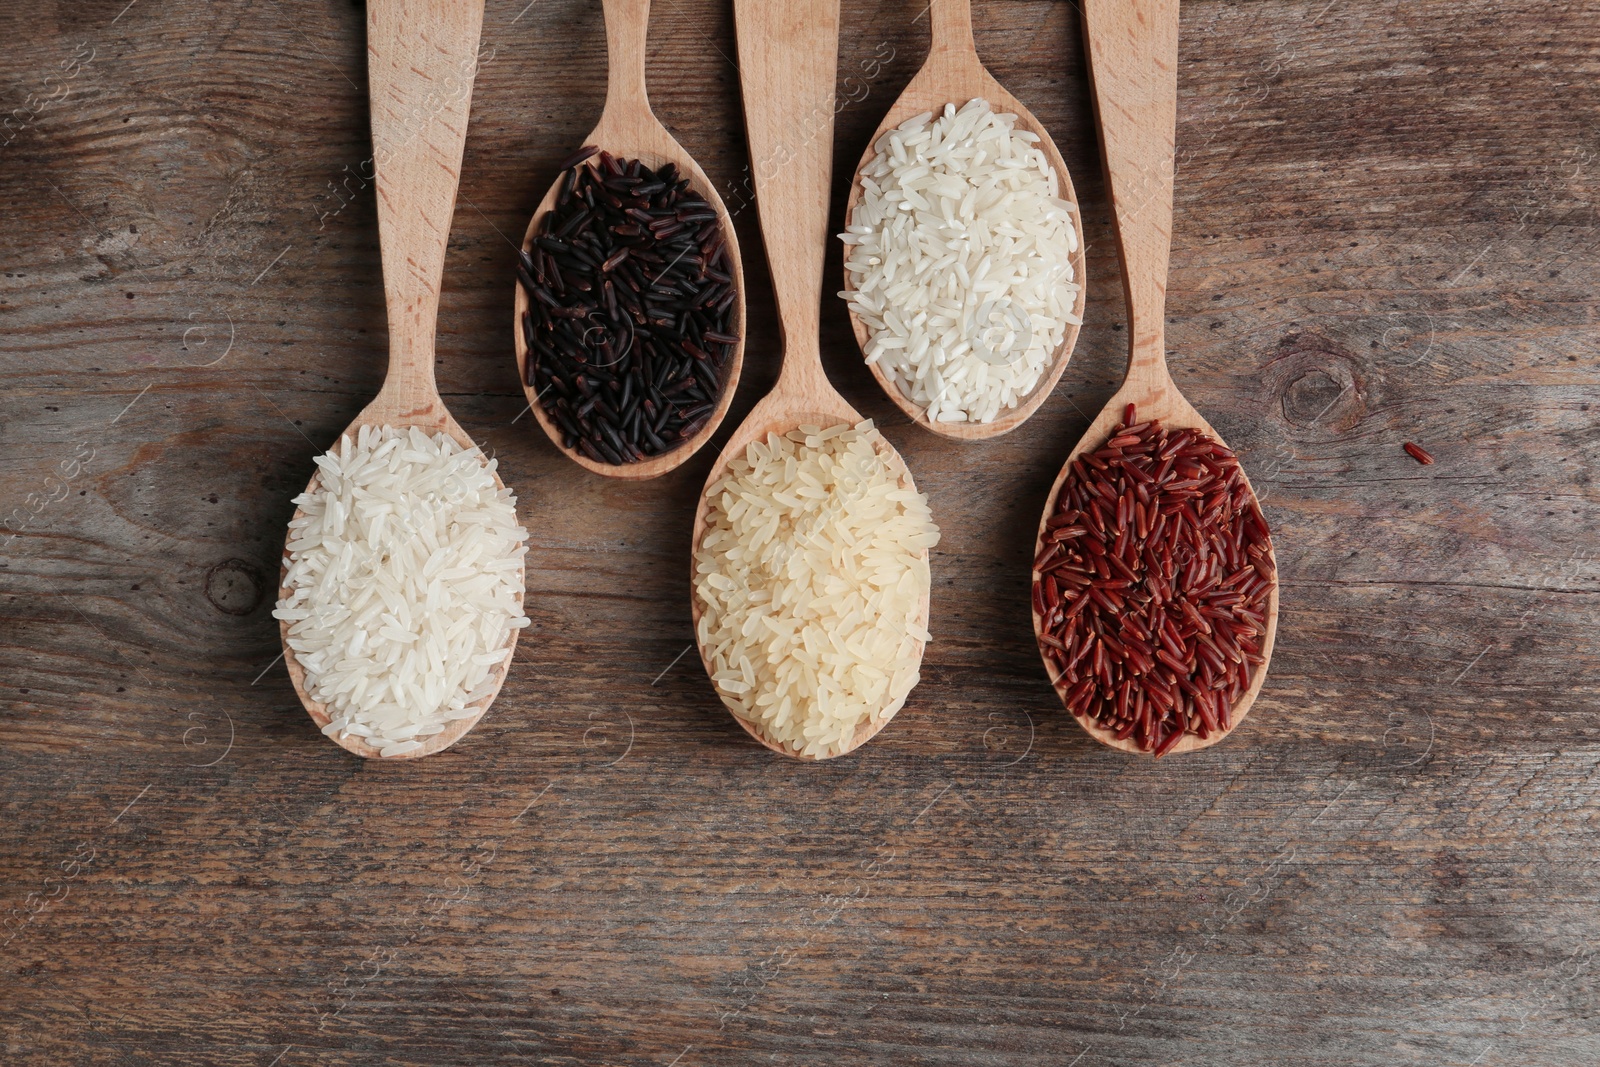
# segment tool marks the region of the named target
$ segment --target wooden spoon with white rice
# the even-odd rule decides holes
[[[493,467],[445,408],[434,380],[435,336],[442,274],[464,146],[483,15],[483,0],[438,4],[422,0],[369,0],[367,41],[377,207],[391,358],[383,387],[319,464],[290,526],[278,608],[287,671],[313,722],[346,750],[363,757],[415,758],[446,749],[469,731],[485,713],[505,679],[523,617],[525,534],[515,522],[514,502]],[[352,709],[387,685],[366,719]],[[434,625],[447,608],[457,632],[449,635]],[[409,559],[435,573],[399,572]]]

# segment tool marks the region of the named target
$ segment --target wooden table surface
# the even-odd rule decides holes
[[[1177,382],[1242,454],[1274,529],[1284,587],[1279,647],[1260,703],[1226,744],[1160,764],[1097,748],[1059,709],[1030,637],[1027,574],[1034,524],[1058,462],[1119,379],[1126,337],[1076,11],[1069,2],[985,0],[975,7],[979,51],[1053,133],[1077,181],[1089,244],[1088,320],[1061,386],[1024,429],[967,447],[915,430],[874,390],[835,299],[824,307],[824,350],[833,379],[902,449],[942,526],[924,679],[892,726],[854,757],[807,766],[762,751],[723,712],[689,646],[688,528],[712,449],[661,481],[633,486],[593,478],[559,456],[525,413],[510,353],[511,241],[603,102],[604,29],[593,0],[492,1],[443,293],[439,381],[462,425],[497,454],[531,532],[528,630],[494,711],[461,745],[419,763],[358,762],[312,730],[285,677],[270,598],[285,525],[314,457],[378,389],[386,344],[368,153],[364,12],[357,4],[7,0],[3,7],[0,281],[0,685],[0,1062],[7,1064],[399,1064],[1590,1065],[1600,1059],[1600,916],[1593,868],[1600,759],[1600,497],[1593,480],[1600,449],[1600,4],[1477,0],[1194,0],[1183,7],[1177,191],[1168,332]],[[750,265],[750,353],[729,428],[775,380],[776,328],[747,176],[729,3],[656,0],[648,71],[657,112],[725,191]],[[840,53],[834,226],[853,160],[926,51],[925,0],[849,1]],[[1438,457],[1422,468],[1400,450],[1408,440]]]

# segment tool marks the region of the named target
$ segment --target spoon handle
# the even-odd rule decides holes
[[[625,122],[649,111],[645,74],[646,45],[649,19],[650,0],[603,0],[608,52],[608,83],[603,122],[608,120]]]
[[[1084,0],[1083,13],[1093,95],[1123,267],[1130,336],[1130,358],[1126,381],[1154,385],[1167,379],[1164,344],[1164,308],[1171,242],[1179,0]]]
[[[734,0],[744,114],[762,232],[779,311],[785,362],[776,391],[792,393],[801,387],[831,392],[822,369],[818,342],[831,175],[840,0]]]
[[[972,30],[970,0],[931,0],[928,10],[931,24],[931,40],[930,53],[935,51],[957,53],[963,56],[975,55],[976,51]],[[959,107],[967,101],[953,101]]]
[[[369,89],[379,233],[389,333],[390,361],[383,390],[388,400],[421,410],[437,400],[434,378],[434,345],[444,260],[461,168],[485,0],[368,0]]]

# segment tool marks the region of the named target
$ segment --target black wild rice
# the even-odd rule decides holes
[[[1156,420],[1139,423],[1130,404],[1104,447],[1075,458],[1049,519],[1034,567],[1033,608],[1040,621],[1040,644],[1054,682],[1070,711],[1160,757],[1190,733],[1203,739],[1230,728],[1232,711],[1262,661],[1268,599],[1276,579],[1268,528],[1231,449],[1192,428],[1168,431]]]
[[[590,145],[567,159],[555,205],[545,217],[530,250],[518,252],[517,278],[530,299],[522,324],[527,349],[526,380],[567,447],[599,462],[620,465],[668,452],[701,431],[719,403],[738,336],[733,318],[738,294],[718,213],[670,163],[654,171],[638,160],[620,159]]]

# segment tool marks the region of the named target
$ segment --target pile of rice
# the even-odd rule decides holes
[[[360,737],[386,757],[410,754],[453,721],[478,714],[474,704],[494,691],[496,671],[517,628],[529,625],[520,608],[521,571],[527,533],[516,521],[514,496],[494,481],[496,462],[442,434],[429,435],[417,428],[361,427],[355,442],[345,435],[336,448],[316,459],[320,476],[316,486],[294,500],[304,514],[290,522],[283,597],[273,615],[289,623],[287,643],[305,672],[305,691],[325,705],[332,720],[322,732],[339,738]]]
[[[841,239],[849,247],[844,298],[869,331],[866,357],[934,422],[990,422],[1034,391],[1070,326],[1082,322],[1074,312],[1077,290],[1071,258],[1079,243],[1068,203],[1058,198],[1058,179],[1034,133],[1014,129],[1015,115],[994,113],[985,100],[974,98],[959,110],[947,103],[939,119],[925,112],[879,138],[875,156],[862,171],[862,193]]]
[[[705,535],[696,549],[694,591],[702,612],[697,631],[715,685],[726,704],[772,742],[794,753],[820,758],[838,755],[849,745],[861,723],[877,723],[897,712],[918,680],[922,644],[930,639],[920,607],[931,586],[925,551],[940,539],[923,495],[901,485],[880,450],[889,448],[869,421],[856,426],[806,427],[752,443],[708,491]]]

